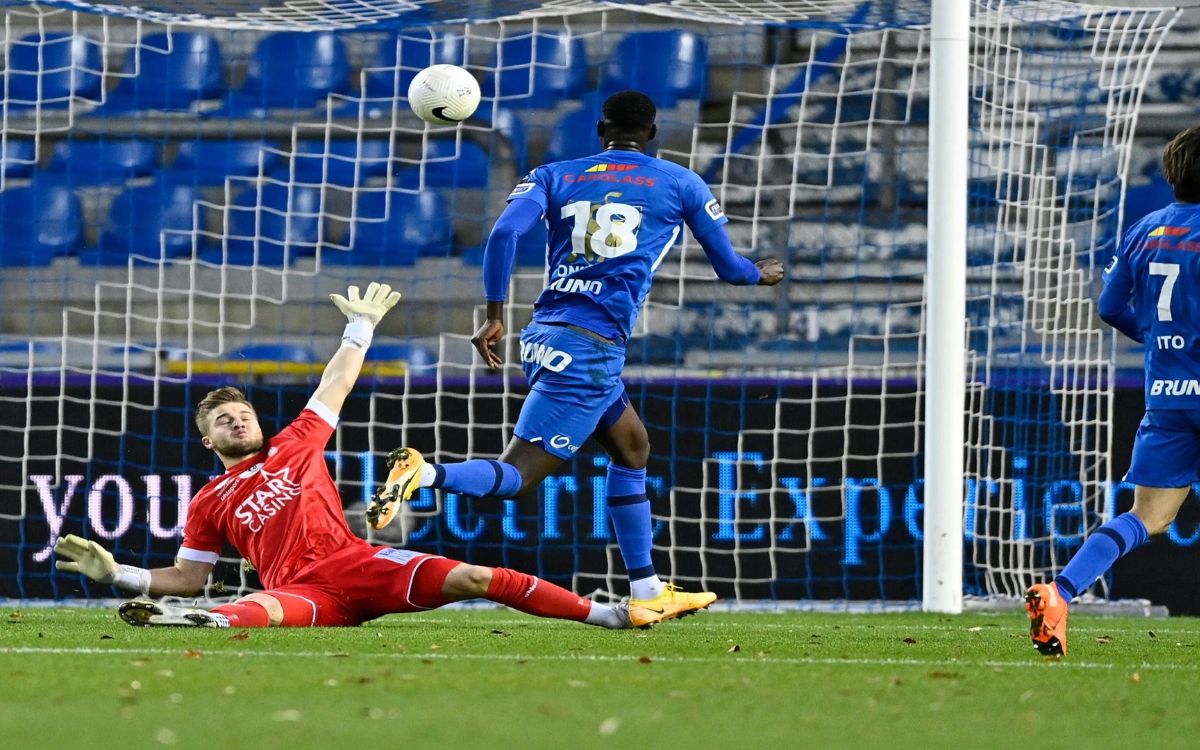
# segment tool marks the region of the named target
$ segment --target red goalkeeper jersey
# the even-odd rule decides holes
[[[287,584],[308,566],[352,545],[370,545],[351,531],[344,517],[341,498],[325,463],[324,449],[336,426],[337,416],[320,402],[312,401],[289,426],[266,442],[264,450],[234,466],[202,487],[189,504],[179,558],[213,564],[227,541],[256,567],[263,585],[268,589]]]

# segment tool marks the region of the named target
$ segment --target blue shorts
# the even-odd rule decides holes
[[[608,343],[560,325],[532,323],[521,332],[521,359],[531,390],[521,410],[514,432],[517,437],[540,446],[548,453],[564,459],[570,458],[598,428],[603,429],[614,423],[629,403],[620,377],[625,357],[624,347]]]
[[[1129,471],[1124,480],[1136,485],[1159,488],[1183,488],[1200,481],[1200,410],[1179,410],[1158,409],[1147,410],[1136,434]]]

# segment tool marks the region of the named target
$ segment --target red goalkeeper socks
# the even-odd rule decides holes
[[[485,598],[531,615],[579,621],[586,621],[592,607],[592,602],[550,582],[514,570],[503,568],[493,568],[491,579]]]
[[[252,602],[240,602],[222,605],[214,608],[210,611],[222,615],[228,620],[230,627],[267,627],[269,623],[269,616],[267,610],[259,604]]]

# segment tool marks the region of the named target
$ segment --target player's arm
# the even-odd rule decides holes
[[[488,367],[494,369],[501,366],[502,360],[495,348],[505,334],[503,322],[505,301],[519,239],[541,220],[543,213],[542,206],[534,200],[516,198],[510,201],[492,229],[485,247],[483,257],[483,270],[486,304],[486,320],[472,337],[472,342]]]
[[[771,258],[752,263],[734,249],[723,225],[716,225],[696,237],[718,277],[725,282],[736,285],[760,285],[771,286],[779,283],[784,275],[784,267],[781,261]]]
[[[146,569],[117,563],[110,552],[94,541],[69,534],[57,540],[54,550],[56,555],[68,559],[56,561],[56,568],[61,571],[80,573],[99,583],[114,585],[120,588],[145,595],[164,595],[191,596],[202,590],[213,567],[212,563],[201,562],[179,558],[173,566],[153,569]]]
[[[1134,287],[1133,280],[1126,263],[1121,262],[1120,256],[1114,256],[1104,274],[1104,285],[1098,301],[1098,313],[1104,321],[1128,337],[1139,343],[1144,342],[1139,327],[1136,313],[1131,304]]]
[[[349,321],[343,333],[342,344],[326,366],[313,398],[328,407],[335,415],[340,412],[361,371],[366,351],[370,345],[375,327],[400,298],[400,293],[393,291],[389,285],[372,282],[360,299],[358,286],[349,286],[346,298],[338,294],[331,294],[331,299]]]

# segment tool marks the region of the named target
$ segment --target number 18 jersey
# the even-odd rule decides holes
[[[1142,218],[1125,233],[1119,253],[1104,271],[1104,283],[1114,291],[1129,298],[1145,348],[1146,404],[1147,409],[1200,409],[1200,204],[1174,203]]]
[[[684,167],[634,151],[610,150],[593,156],[541,166],[525,177],[510,194],[509,200],[526,199],[539,203],[549,227],[548,284],[535,302],[534,322],[567,323],[582,327],[619,342],[628,338],[658,268],[686,224],[698,237],[727,222],[719,203],[699,176]]]

